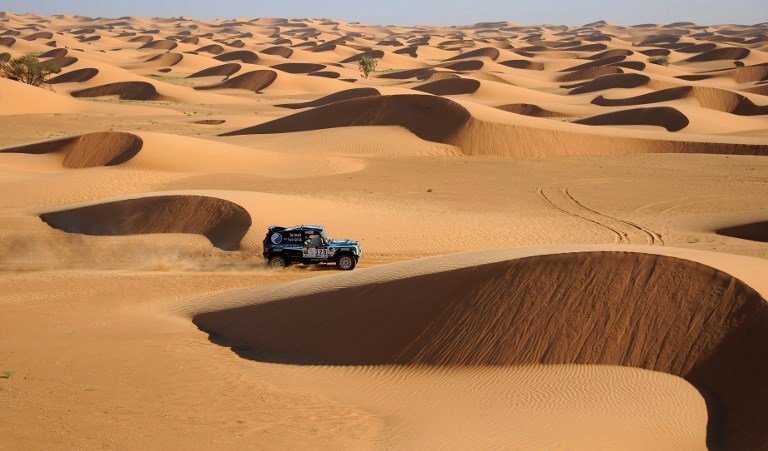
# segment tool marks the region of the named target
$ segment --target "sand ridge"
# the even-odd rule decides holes
[[[768,343],[768,337],[760,330],[768,319],[768,304],[760,294],[728,275],[697,263],[654,255],[595,252],[527,257],[482,265],[462,265],[457,269],[426,269],[445,265],[438,260],[413,264],[411,270],[394,266],[378,273],[375,280],[344,287],[344,279],[333,289],[318,281],[277,293],[240,292],[236,298],[251,305],[194,315],[194,323],[247,358],[271,362],[320,365],[473,366],[548,363],[582,363],[636,366],[683,376],[717,398],[717,410],[722,419],[722,430],[710,431],[710,439],[730,448],[761,448],[768,438],[762,431],[761,400],[756,395],[768,370],[758,356]],[[417,264],[426,275],[409,275]],[[463,256],[456,256],[445,262],[454,266]],[[639,310],[620,313],[611,306]],[[612,272],[603,271],[607,259]],[[201,301],[200,306],[218,303]]]
[[[7,448],[150,448],[491,449],[757,449],[768,446],[765,432],[766,271],[768,203],[768,50],[765,25],[645,24],[626,26],[600,21],[580,26],[514,24],[506,21],[453,26],[387,26],[308,18],[120,18],[0,13],[0,59],[33,53],[62,67],[49,86],[37,88],[0,78],[0,177],[0,329],[0,435]],[[340,274],[332,265],[297,265],[281,272],[265,269],[261,247],[269,225],[323,224],[333,238],[360,240],[364,253],[355,271]],[[365,55],[379,59],[376,69],[364,78],[357,64]]]
[[[240,248],[240,241],[251,225],[251,218],[247,211],[238,205],[221,199],[197,196],[149,196],[99,204],[41,214],[39,218],[52,227],[70,233],[90,235],[128,235],[150,233],[198,233],[207,237],[213,245],[225,250],[236,250]]]

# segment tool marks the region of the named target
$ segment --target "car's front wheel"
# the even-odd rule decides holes
[[[268,260],[268,267],[276,269],[280,269],[284,268],[288,266],[288,262],[285,256],[280,254],[276,254],[271,256]]]
[[[338,269],[345,270],[353,270],[356,265],[356,261],[353,255],[349,254],[342,254],[337,260],[336,264]]]

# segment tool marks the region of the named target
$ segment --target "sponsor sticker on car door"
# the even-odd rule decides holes
[[[303,256],[306,258],[328,258],[328,248],[304,247],[303,250]]]

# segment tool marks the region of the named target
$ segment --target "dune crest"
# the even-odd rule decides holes
[[[380,92],[374,88],[356,88],[351,90],[341,91],[309,102],[282,104],[278,104],[275,106],[292,109],[312,108],[326,105],[341,101],[364,97],[379,96]]]
[[[464,106],[446,98],[422,95],[393,95],[391,96],[367,97],[341,101],[250,127],[224,133],[219,136],[286,133],[342,127],[378,125],[397,125],[405,128],[425,140],[458,146],[467,155],[486,155],[512,157],[530,157],[546,155],[581,155],[607,153],[653,153],[657,152],[746,154],[751,155],[768,155],[768,145],[743,144],[722,142],[670,141],[629,136],[625,133],[601,135],[582,135],[569,124],[564,124],[568,129],[553,130],[508,123],[494,123],[476,117]],[[679,112],[671,113],[659,124],[673,129],[682,125],[684,121]],[[622,122],[653,122],[657,120],[634,113]],[[576,145],[577,139],[583,145]]]
[[[453,79],[445,79],[427,83],[413,88],[415,90],[441,96],[448,95],[453,95],[470,94],[475,92],[479,89],[481,84],[478,80],[461,78],[457,78]]]
[[[69,168],[83,168],[103,166],[112,166],[124,163],[137,155],[144,143],[141,138],[133,134],[121,132],[95,132],[78,136],[35,143],[14,147],[0,149],[0,153],[20,153],[35,154],[60,153],[64,155],[63,166]]]
[[[688,126],[690,122],[686,116],[677,109],[670,107],[651,107],[625,110],[597,115],[577,120],[573,122],[579,124],[598,126],[613,125],[646,125],[663,127],[670,132],[676,132],[681,130]]]
[[[78,69],[64,73],[53,78],[49,80],[49,84],[63,83],[67,83],[74,82],[79,83],[87,81],[95,77],[99,73],[98,69],[94,68],[84,68],[82,69]]]
[[[285,133],[348,126],[381,125],[398,125],[408,129],[422,139],[438,142],[448,142],[450,137],[458,131],[470,118],[469,112],[459,105],[447,100],[436,97],[420,95],[400,95],[367,97],[342,101],[295,114],[263,124],[222,134],[221,136],[231,136],[249,134]]]
[[[136,81],[129,81],[127,82],[116,82],[75,91],[70,94],[74,97],[99,97],[116,96],[121,100],[158,101],[173,101],[174,99],[160,94],[154,85],[148,82]]]
[[[195,89],[200,90],[225,89],[246,89],[257,93],[271,85],[277,78],[277,73],[271,70],[259,70],[255,71],[247,72],[217,84],[204,86],[195,87]]]
[[[732,448],[758,448],[768,445],[768,435],[763,428],[766,418],[768,362],[761,357],[768,346],[768,304],[758,293],[730,275],[692,261],[657,255],[610,252],[583,253],[536,256],[423,275],[281,299],[195,315],[194,324],[236,349],[242,355],[255,360],[293,364],[326,365],[385,365],[448,366],[559,364],[566,363],[632,366],[680,375],[710,393],[719,406],[722,424],[711,425],[710,438]]]
[[[192,78],[214,76],[221,76],[228,77],[241,70],[241,65],[237,63],[226,63],[224,64],[215,66],[204,69],[196,72],[187,76],[187,78]]]
[[[0,449],[125,447],[131,449],[423,449],[767,449],[766,348],[768,281],[768,24],[643,24],[627,26],[600,20],[583,25],[523,24],[493,20],[469,25],[375,25],[323,18],[96,17],[0,12],[0,62],[30,54],[63,68],[41,86],[0,77],[0,330],[0,400]],[[364,252],[354,271],[296,261],[286,271],[267,267],[261,246],[270,225],[322,224],[333,238],[358,240]],[[379,59],[371,73],[359,64],[365,56]],[[232,345],[245,359],[216,344]]]
[[[240,242],[251,226],[251,218],[249,213],[239,205],[222,199],[202,196],[177,196],[153,196],[116,201],[40,214],[41,220],[54,228],[70,233],[100,236],[130,235],[154,233],[189,233],[200,234],[208,238],[214,246],[226,251],[239,250]]]

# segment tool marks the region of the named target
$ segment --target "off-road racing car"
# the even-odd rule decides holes
[[[336,266],[342,270],[351,270],[355,267],[362,252],[359,242],[350,240],[334,240],[329,237],[323,226],[309,225],[300,225],[291,227],[270,226],[263,242],[263,255],[269,267],[274,268],[284,268],[293,263],[314,264],[335,262]]]

